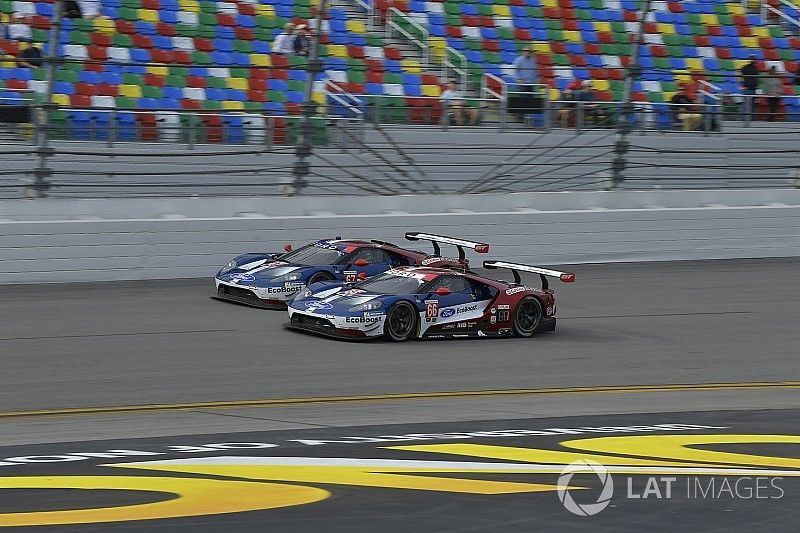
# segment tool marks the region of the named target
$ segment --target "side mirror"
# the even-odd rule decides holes
[[[369,265],[369,262],[363,259],[357,259],[353,264],[354,266],[363,267]]]
[[[444,287],[440,287],[433,291],[436,295],[442,296],[446,296],[452,294],[452,291],[448,288]]]
[[[367,274],[363,272],[359,272],[356,276],[358,280],[363,280],[367,279]]]
[[[292,251],[293,249],[292,245],[288,243],[284,245],[283,248],[287,253]]]

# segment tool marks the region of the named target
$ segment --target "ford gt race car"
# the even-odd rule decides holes
[[[556,330],[556,305],[553,291],[549,288],[547,276],[556,277],[563,282],[574,282],[575,274],[526,265],[497,261],[485,261],[483,267],[489,269],[509,269],[515,278],[513,282],[491,279],[466,270],[424,267],[397,267],[367,280],[354,283],[330,282],[313,284],[296,296],[288,305],[289,321],[286,327],[339,338],[363,339],[383,336],[394,341],[404,341],[410,339],[491,337],[506,336],[530,337],[539,332]],[[541,289],[522,285],[520,272],[536,273],[541,277]]]
[[[426,240],[433,244],[434,255],[405,249],[386,242],[374,240],[345,240],[341,239],[321,240],[293,251],[290,245],[285,245],[285,253],[251,253],[238,256],[222,268],[215,276],[216,298],[263,308],[285,309],[288,301],[308,285],[325,281],[356,282],[397,267],[420,265],[451,268],[464,270],[469,266],[463,247],[468,247],[479,253],[488,253],[488,244],[416,232],[408,232],[406,238],[413,241]],[[456,246],[459,251],[458,259],[441,257],[440,243]]]

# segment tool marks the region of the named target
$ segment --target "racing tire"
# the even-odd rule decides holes
[[[387,339],[396,342],[406,341],[414,336],[416,330],[417,320],[417,311],[410,303],[402,301],[397,303],[387,311],[384,326],[384,334]]]
[[[528,296],[519,302],[514,312],[513,329],[515,336],[525,338],[532,337],[541,324],[543,317],[543,309],[539,300],[532,296]]]
[[[314,283],[326,281],[330,281],[334,279],[333,276],[326,272],[318,272],[311,276],[307,284],[308,287]]]

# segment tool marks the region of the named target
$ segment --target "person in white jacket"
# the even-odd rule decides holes
[[[282,54],[292,54],[294,51],[294,38],[293,34],[294,30],[294,24],[288,22],[284,27],[284,31],[278,35],[273,43],[272,52]]]

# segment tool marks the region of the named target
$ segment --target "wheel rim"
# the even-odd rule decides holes
[[[534,301],[528,299],[528,301],[521,303],[517,316],[517,323],[520,330],[526,332],[530,332],[534,330],[538,324],[540,316],[540,312],[539,308]]]
[[[393,334],[398,337],[403,337],[409,335],[413,326],[413,316],[411,311],[408,306],[402,305],[395,308],[389,319],[389,325]]]

